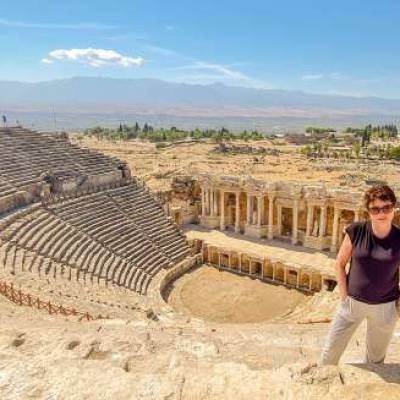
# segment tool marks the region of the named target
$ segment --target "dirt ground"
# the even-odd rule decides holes
[[[210,266],[204,265],[186,274],[174,283],[174,287],[169,296],[168,302],[174,309],[210,321],[228,323],[241,323],[266,321],[272,318],[286,314],[308,297],[304,294],[294,289],[290,289],[280,285],[266,284],[257,279],[253,279],[247,276],[242,276]]]
[[[168,190],[172,176],[179,174],[213,173],[240,176],[248,176],[269,181],[282,180],[282,181],[295,180],[311,182],[323,182],[328,186],[356,186],[368,179],[378,179],[390,182],[398,182],[398,174],[400,167],[392,162],[371,160],[367,163],[360,161],[340,161],[332,159],[310,160],[299,153],[302,146],[297,146],[290,144],[273,144],[270,140],[242,142],[238,141],[234,144],[244,144],[256,147],[274,148],[280,150],[280,155],[234,154],[226,154],[216,153],[211,151],[216,147],[216,143],[186,143],[173,145],[167,148],[157,149],[154,143],[146,143],[139,141],[121,142],[99,141],[94,138],[86,138],[78,143],[84,147],[97,150],[109,155],[116,156],[128,162],[133,174],[143,178],[152,190]]]

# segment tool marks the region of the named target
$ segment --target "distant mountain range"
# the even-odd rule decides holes
[[[17,119],[42,127],[50,127],[54,122],[54,112],[64,123],[63,128],[77,129],[92,125],[94,123],[113,124],[117,121],[131,122],[137,120],[152,122],[161,125],[180,122],[186,126],[216,126],[225,125],[239,128],[246,127],[250,119],[258,128],[301,129],[306,125],[315,124],[336,126],[356,124],[389,122],[396,123],[400,120],[400,100],[386,99],[374,97],[357,97],[306,93],[298,91],[272,90],[229,86],[219,83],[204,85],[196,85],[170,82],[154,79],[121,79],[94,77],[78,77],[74,78],[33,83],[6,81],[0,81],[0,113],[6,113],[12,119]]]

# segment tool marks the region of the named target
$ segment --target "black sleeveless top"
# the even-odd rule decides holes
[[[372,224],[370,220],[354,222],[346,227],[345,231],[348,233],[354,248],[351,260],[349,272],[346,277],[348,295],[358,300],[366,303],[375,304],[389,302],[400,298],[399,279],[400,255],[400,228],[392,223],[392,228],[389,234],[385,238],[381,239],[375,236],[372,229]]]

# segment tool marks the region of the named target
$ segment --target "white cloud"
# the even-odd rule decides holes
[[[41,61],[48,64],[57,61],[65,61],[76,62],[95,67],[99,67],[107,65],[120,65],[125,67],[136,66],[142,66],[144,62],[143,58],[139,57],[134,58],[122,55],[114,50],[86,48],[87,49],[57,49],[50,52],[48,56]]]
[[[221,75],[226,77],[244,80],[248,80],[251,79],[244,74],[238,71],[235,71],[229,68],[219,64],[215,64],[200,62],[192,63],[194,64],[178,67],[175,69],[182,70],[207,70],[219,73]]]
[[[300,78],[303,80],[318,80],[323,78],[325,76],[322,74],[306,74],[308,75],[304,75]]]
[[[316,80],[326,79],[333,80],[340,80],[345,78],[345,77],[342,73],[338,72],[330,72],[332,73],[322,74],[324,73],[307,74],[302,76],[301,79],[306,81],[309,80],[309,81]]]
[[[43,58],[41,61],[42,63],[47,64],[52,64],[55,62],[52,60],[47,58]]]
[[[102,39],[103,39],[111,41],[125,41],[129,40],[130,41],[143,40],[147,40],[148,38],[148,34],[142,33],[124,33],[120,34],[109,34],[102,37]]]
[[[87,23],[65,24],[43,23],[35,23],[19,21],[0,18],[0,26],[12,27],[17,28],[40,29],[56,29],[79,30],[95,30],[114,29],[116,26],[94,23]]]
[[[180,71],[187,71],[190,75],[186,74],[185,79],[188,82],[208,83],[211,82],[224,82],[230,84],[239,84],[252,87],[265,88],[270,87],[266,83],[253,78],[239,71],[233,69],[229,66],[219,64],[197,61],[191,64],[180,66],[173,69]],[[182,77],[178,77],[178,79],[182,79]]]
[[[143,47],[145,48],[144,49],[150,52],[161,55],[162,56],[168,57],[173,56],[178,56],[178,53],[173,50],[157,46],[151,45],[147,45]]]

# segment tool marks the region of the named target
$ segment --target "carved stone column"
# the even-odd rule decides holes
[[[263,196],[258,196],[257,199],[257,223],[258,227],[260,227],[262,223],[262,218],[263,212],[262,207],[263,209],[262,204]]]
[[[240,192],[236,192],[236,200],[235,219],[235,232],[240,232]]]
[[[292,244],[296,244],[297,243],[298,233],[298,199],[294,199],[294,202],[292,210],[293,210],[293,217],[292,236]]]
[[[225,194],[223,190],[221,190],[220,193],[220,230],[224,230],[226,229],[225,222]]]
[[[308,205],[307,208],[307,221],[306,232],[306,236],[310,236],[311,235],[313,216],[314,206],[312,205]]]
[[[337,207],[334,207],[334,211],[333,226],[332,234],[331,249],[329,249],[333,252],[336,252],[337,250],[338,229],[338,226],[340,211]]]
[[[205,206],[206,211],[206,215],[209,215],[209,190],[207,187],[205,190],[205,200],[206,208]]]
[[[273,203],[274,197],[270,195],[268,197],[269,201],[268,220],[268,239],[272,239],[273,237]]]
[[[282,206],[280,203],[277,207],[277,222],[278,228],[277,226],[278,234],[281,235],[282,233]]]
[[[218,214],[218,190],[215,190],[213,191],[214,195],[214,215],[217,216]]]
[[[325,236],[326,224],[327,211],[327,207],[326,205],[322,205],[321,208],[320,220],[319,233],[319,237],[321,238]]]
[[[251,224],[251,216],[252,204],[251,197],[252,197],[248,192],[247,195],[247,214],[246,218],[247,220],[247,224]]]
[[[204,218],[206,214],[206,197],[205,188],[203,187],[201,188],[202,192],[202,218]]]

